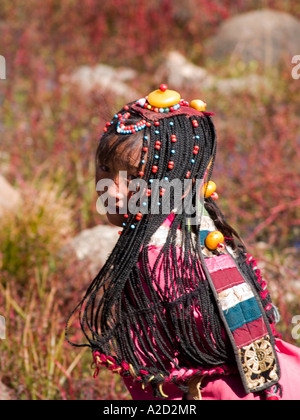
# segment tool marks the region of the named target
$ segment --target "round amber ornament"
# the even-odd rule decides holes
[[[169,90],[166,85],[162,85],[159,87],[161,88],[154,91],[149,94],[147,99],[149,104],[153,106],[153,107],[162,108],[168,108],[173,106],[179,103],[181,99],[181,95],[177,92],[173,90]]]
[[[206,108],[207,104],[203,101],[199,99],[196,99],[191,101],[190,106],[195,109],[202,112],[206,110]]]
[[[216,182],[210,181],[209,182],[204,184],[203,191],[204,189],[205,198],[209,198],[210,196],[216,192],[217,187],[215,183]]]
[[[215,250],[218,248],[219,244],[223,244],[224,240],[224,238],[223,234],[219,231],[216,231],[209,233],[208,236],[207,235],[205,242],[206,247],[210,250]]]

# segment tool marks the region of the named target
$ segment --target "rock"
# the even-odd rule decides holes
[[[120,228],[107,225],[100,225],[83,231],[70,241],[68,248],[74,251],[79,261],[86,260],[92,275],[95,276],[104,264],[119,238],[118,232]]]
[[[290,62],[292,57],[300,51],[300,21],[287,13],[266,9],[253,11],[236,16],[223,23],[215,36],[208,40],[206,44],[207,54],[212,58],[219,61],[227,58],[234,59],[240,59],[247,63],[253,60],[257,61],[268,67],[278,64],[283,57],[288,57]]]
[[[260,92],[262,88],[266,91],[267,89],[272,90],[272,86],[269,81],[265,77],[254,74],[250,74],[250,75],[242,77],[236,78],[229,78],[216,80],[214,84],[214,88],[220,93],[224,95],[228,95],[241,92],[242,91],[246,91],[250,92],[254,94]]]
[[[108,65],[100,64],[93,67],[89,66],[81,66],[69,75],[65,75],[61,76],[61,82],[65,84],[76,84],[86,93],[90,92],[96,89],[99,89],[111,92],[115,95],[125,97],[128,101],[137,99],[136,98],[140,96],[130,87],[126,83],[137,77],[136,71],[130,68],[114,68]]]
[[[5,212],[10,211],[8,212],[14,211],[17,209],[21,201],[20,193],[15,189],[7,182],[5,178],[0,175],[0,216],[2,216]]]
[[[220,79],[209,74],[205,68],[197,66],[189,61],[181,54],[178,52],[174,51],[169,53],[165,61],[156,73],[155,78],[158,85],[162,81],[166,81],[170,88],[179,89],[185,89],[189,88],[203,91],[213,89],[223,94],[227,95],[239,92],[245,90],[255,93],[262,87],[267,88],[267,80],[263,77],[254,74],[250,74],[245,77]]]
[[[173,51],[168,54],[164,63],[160,66],[155,75],[155,81],[159,84],[163,81],[169,84],[170,89],[174,88],[175,89],[192,87],[201,85],[201,88],[208,88],[212,85],[213,81],[213,77],[208,74],[207,70],[194,64],[186,59],[183,55],[176,51]]]
[[[16,396],[14,394],[13,390],[10,389],[0,381],[0,401],[15,400],[17,400]]]

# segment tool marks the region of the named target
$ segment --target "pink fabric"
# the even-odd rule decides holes
[[[174,220],[175,216],[174,212],[173,214],[172,212],[165,220],[162,225],[166,227],[170,227],[172,224]]]
[[[300,400],[300,348],[292,345],[277,338],[276,343],[276,348],[281,368],[281,377],[280,381],[283,391],[282,400]],[[241,381],[238,375],[230,375],[211,380],[203,381],[203,387],[201,394],[203,400],[260,400],[261,396],[253,393],[245,394]],[[124,381],[134,401],[135,400],[160,400],[154,398],[152,392],[152,387],[149,386],[142,390],[141,384],[133,382],[132,378],[124,378]],[[174,384],[167,384],[163,386],[164,393],[168,396],[167,400],[181,400],[183,396],[183,392],[178,389]]]

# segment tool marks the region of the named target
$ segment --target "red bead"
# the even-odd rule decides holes
[[[160,90],[163,92],[165,92],[167,90],[168,86],[165,84],[161,84],[160,86]]]
[[[195,151],[196,150],[199,150],[199,146],[195,145],[197,146],[194,146]]]
[[[162,187],[160,194],[162,196],[163,196],[166,190],[163,188]]]
[[[130,215],[126,214],[125,213],[124,218],[128,218],[129,216]]]
[[[146,122],[146,126],[149,127],[151,127],[151,123],[150,122]]]
[[[145,152],[149,151],[148,150],[148,147],[143,147],[142,151],[143,150]]]
[[[194,155],[198,154],[198,150],[194,149],[193,152],[193,154],[196,154]]]
[[[139,176],[141,176],[141,178],[144,174],[143,170],[142,172],[141,170],[139,173]]]
[[[198,123],[197,120],[193,120],[192,122],[194,127],[198,127]]]
[[[125,110],[129,110],[129,106],[127,105],[125,105],[124,108]]]
[[[176,135],[171,135],[171,140],[173,143],[177,142],[177,138]]]
[[[157,172],[158,168],[158,166],[153,166],[152,168],[152,172],[155,173]]]
[[[186,175],[186,178],[189,178],[191,173],[190,172],[189,170]]]
[[[151,194],[151,189],[148,189],[146,193],[147,196],[149,197]]]
[[[103,131],[106,132],[108,131],[106,126],[105,128],[104,126]]]
[[[185,100],[181,99],[183,100],[180,100],[179,104],[182,106],[189,106],[189,103]]]
[[[219,197],[217,193],[215,192],[211,194],[211,198],[214,200],[218,200]]]
[[[155,126],[159,126],[160,124],[157,120],[154,124]]]

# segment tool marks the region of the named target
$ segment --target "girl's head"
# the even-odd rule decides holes
[[[216,150],[216,139],[215,130],[209,113],[204,112],[203,101],[193,101],[191,106],[184,100],[179,100],[176,92],[168,90],[163,84],[159,90],[151,93],[148,97],[127,105],[116,114],[106,126],[98,147],[96,158],[96,177],[98,193],[105,205],[109,221],[119,226],[125,226],[129,223],[132,230],[143,219],[157,215],[167,216],[178,204],[178,196],[180,201],[189,187],[193,203],[199,193],[199,183],[195,184],[195,180],[202,180],[206,175],[208,168],[212,169]],[[134,212],[129,205],[130,198],[135,205]],[[195,108],[199,108],[199,102],[202,107],[202,111]]]

